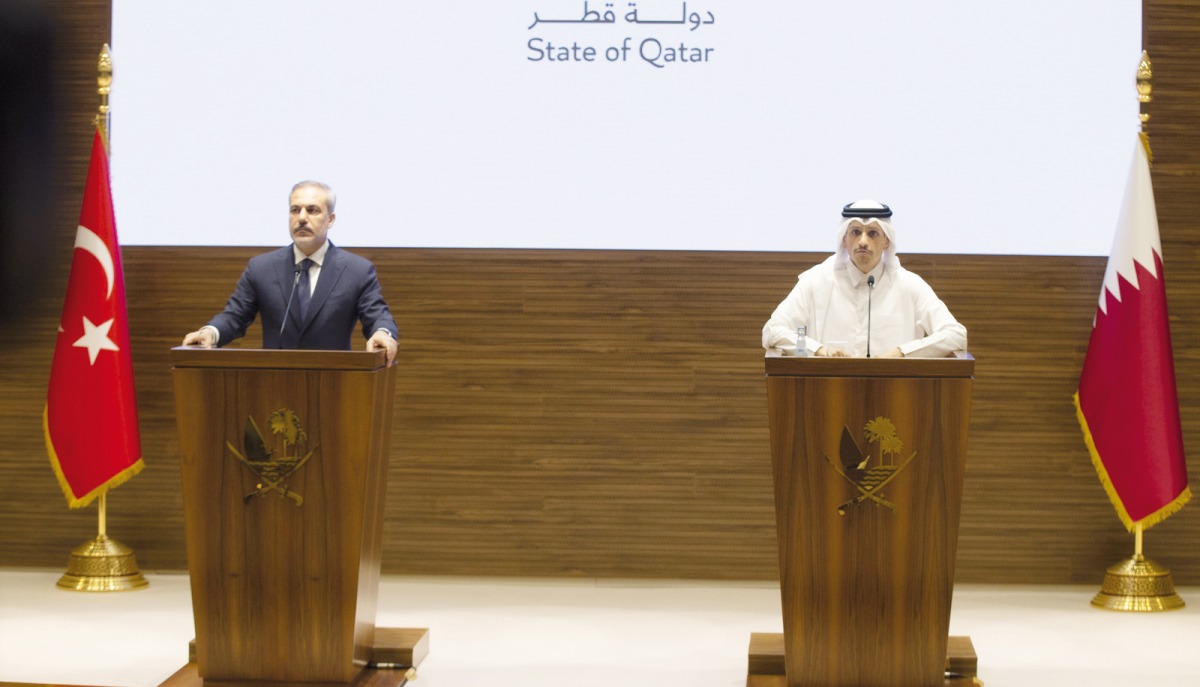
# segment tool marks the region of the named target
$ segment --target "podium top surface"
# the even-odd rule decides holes
[[[967,352],[954,357],[938,358],[866,358],[800,357],[783,355],[779,350],[766,351],[764,359],[766,376],[818,377],[911,377],[974,378],[974,358]]]
[[[386,356],[384,351],[333,351],[224,348],[206,348],[182,346],[170,349],[169,360],[173,368],[226,368],[294,370],[372,371],[386,367]]]

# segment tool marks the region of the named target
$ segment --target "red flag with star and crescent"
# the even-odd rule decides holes
[[[1139,526],[1146,529],[1176,512],[1190,499],[1168,317],[1162,253],[1147,150],[1144,139],[1136,145],[1130,175],[1075,400],[1078,417],[1093,463],[1122,523],[1131,531]]]
[[[44,432],[50,459],[70,508],[82,508],[104,492],[136,475],[143,467],[137,417],[124,282],[112,200],[107,155],[101,132],[96,128],[63,311],[58,330],[44,414]]]

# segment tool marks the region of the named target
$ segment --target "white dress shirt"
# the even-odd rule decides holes
[[[309,269],[309,292],[310,296],[315,292],[316,284],[321,272],[321,267],[330,244],[326,240],[312,255],[307,256],[293,243],[293,249],[294,261],[297,266],[306,258],[313,260],[313,264]]]

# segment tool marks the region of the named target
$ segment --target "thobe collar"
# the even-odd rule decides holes
[[[882,259],[870,272],[866,273],[861,272],[853,262],[847,262],[844,266],[845,271],[852,287],[855,288],[866,287],[868,276],[875,276],[875,284],[878,286],[881,281],[886,268],[885,262]]]

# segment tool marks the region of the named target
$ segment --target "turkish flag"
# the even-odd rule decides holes
[[[1190,499],[1168,317],[1162,254],[1147,151],[1142,141],[1136,144],[1133,162],[1075,400],[1078,418],[1096,470],[1122,522],[1131,531],[1140,525],[1145,530],[1177,511]]]
[[[112,201],[107,155],[99,128],[95,134],[64,306],[57,336],[44,415],[45,438],[49,456],[70,508],[86,506],[96,497],[140,472],[143,466],[137,417],[124,282]]]

